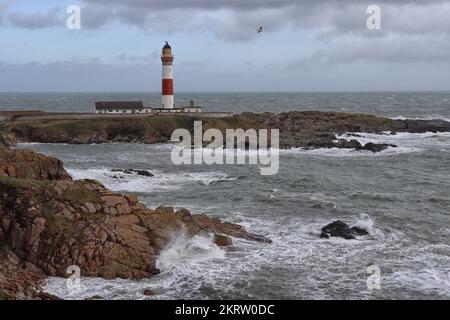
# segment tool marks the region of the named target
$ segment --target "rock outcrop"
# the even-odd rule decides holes
[[[113,193],[98,182],[90,180],[78,181],[24,181],[13,178],[0,178],[0,218],[2,222],[0,229],[0,241],[4,241],[18,256],[39,267],[49,276],[66,276],[66,268],[71,265],[78,265],[85,276],[112,278],[140,278],[149,277],[158,273],[155,265],[157,256],[171,240],[174,235],[182,233],[192,236],[202,232],[219,233],[255,241],[268,242],[264,237],[248,233],[241,227],[202,215],[193,215],[187,210],[172,211],[162,207],[155,210],[147,209],[134,198]]]
[[[2,131],[10,137],[25,142],[39,142],[80,144],[120,142],[163,143],[169,141],[173,130],[183,128],[192,132],[195,120],[203,120],[203,129],[216,128],[223,132],[227,129],[234,129],[241,128],[245,130],[251,128],[256,129],[265,128],[280,129],[280,148],[348,148],[378,152],[392,146],[380,144],[373,144],[359,147],[354,141],[347,143],[337,140],[336,135],[361,132],[368,133],[381,133],[386,131],[418,133],[427,132],[450,132],[450,123],[442,120],[397,120],[362,114],[341,113],[335,112],[297,111],[277,114],[269,113],[256,114],[252,113],[244,113],[239,116],[225,119],[203,118],[195,118],[179,116],[152,117],[144,119],[136,119],[131,123],[127,118],[117,119],[100,118],[96,119],[67,119],[12,121],[3,124]]]
[[[347,141],[340,140],[336,142],[336,135],[341,135],[347,133],[373,133],[380,134],[387,131],[396,132],[423,133],[421,132],[450,132],[450,122],[439,120],[397,120],[363,114],[359,114],[328,112],[307,111],[301,112],[296,111],[277,114],[269,113],[258,114],[248,113],[242,114],[241,117],[245,118],[271,128],[276,128],[280,130],[280,148],[346,148],[360,150],[366,150],[374,152],[379,152],[396,145],[379,144],[371,143],[361,146],[357,140]]]
[[[218,234],[262,242],[270,242],[268,238],[250,233],[240,226],[211,218],[205,215],[195,215],[184,209],[176,210],[170,207],[159,207],[153,210],[147,208],[139,202],[137,197],[117,194],[105,188],[100,182],[93,180],[72,181],[64,170],[59,160],[36,154],[30,151],[5,149],[0,168],[7,168],[0,178],[0,244],[9,254],[0,258],[2,268],[0,272],[0,294],[8,298],[48,298],[34,289],[44,276],[67,276],[66,271],[69,266],[74,265],[80,267],[83,276],[111,279],[118,277],[138,279],[153,276],[159,272],[156,267],[157,256],[170,243],[173,238],[182,233],[190,237],[203,233]],[[25,269],[19,268],[25,273],[16,275],[28,281],[19,287],[11,285],[6,286],[1,277],[8,280],[9,274],[2,270],[17,269],[18,264],[40,271],[36,279],[29,276]],[[31,159],[27,169],[21,162],[27,159]],[[5,269],[11,256],[18,258],[7,265],[12,267]],[[23,159],[15,164],[15,159]]]
[[[135,169],[114,169],[110,171],[112,172],[121,173],[134,175],[134,174],[136,175],[148,177],[152,177],[154,176],[151,172],[147,170]]]
[[[30,263],[24,262],[16,255],[12,251],[8,249],[4,243],[0,242],[0,300],[5,299],[39,299],[39,287],[42,283],[46,275],[38,268]]]
[[[214,236],[214,242],[217,246],[222,247],[232,246],[233,244],[232,240],[229,236],[216,234]]]
[[[340,237],[349,240],[354,239],[358,236],[368,235],[368,232],[360,228],[356,227],[351,227],[345,223],[338,220],[322,228],[320,237],[327,239],[331,237]]]
[[[11,147],[16,145],[17,143],[17,142],[14,136],[10,134],[4,134],[0,133],[0,146],[4,146]]]
[[[2,146],[0,146],[0,176],[5,176],[25,179],[48,180],[69,180],[72,178],[65,170],[62,162],[58,159],[42,155],[28,150],[12,149]]]

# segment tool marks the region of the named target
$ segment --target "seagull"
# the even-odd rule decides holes
[[[263,28],[261,25],[257,30],[257,32],[258,34],[263,32]]]

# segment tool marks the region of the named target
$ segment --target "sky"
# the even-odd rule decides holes
[[[450,0],[382,0],[374,1],[354,0],[91,0],[0,0],[0,91],[5,92],[127,92],[158,92],[161,86],[161,49],[166,40],[172,45],[174,56],[175,90],[189,92],[306,91],[385,91],[450,90]],[[67,7],[75,5],[81,9],[81,29],[68,29],[66,23],[68,18]],[[366,11],[371,4],[380,7],[381,29],[369,30],[367,20],[372,14]],[[261,25],[264,31],[260,33],[255,32]]]

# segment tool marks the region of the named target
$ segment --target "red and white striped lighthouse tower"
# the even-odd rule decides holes
[[[167,41],[162,50],[162,54],[161,58],[162,62],[162,109],[173,109],[175,106],[173,88],[173,65],[174,57],[172,54],[171,47]]]

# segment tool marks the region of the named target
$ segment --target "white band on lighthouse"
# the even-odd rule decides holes
[[[174,107],[174,96],[172,95],[163,95],[162,98],[162,107],[165,109],[173,109]]]
[[[173,79],[173,67],[170,65],[163,65],[163,69],[162,78],[165,79]]]

